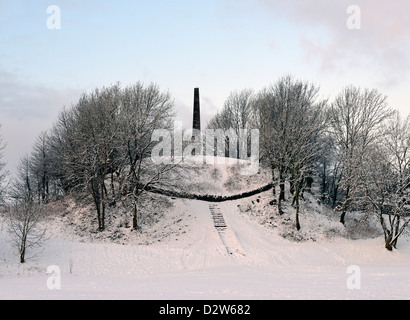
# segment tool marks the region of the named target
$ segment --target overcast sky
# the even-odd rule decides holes
[[[46,1],[38,0],[0,0],[0,116],[1,132],[7,144],[6,155],[11,172],[20,157],[30,151],[33,143],[39,133],[50,128],[60,110],[75,103],[82,92],[119,82],[125,85],[139,81],[157,83],[162,90],[170,92],[174,98],[178,116],[188,128],[192,119],[193,87],[200,87],[203,125],[220,108],[231,91],[246,88],[261,89],[286,74],[321,85],[321,96],[331,99],[348,84],[377,89],[388,96],[391,106],[406,115],[410,109],[410,1],[406,0],[291,0],[135,0],[131,1],[77,0]],[[55,26],[56,11],[46,12],[50,5],[59,6],[61,19],[61,29],[49,29],[50,23]],[[353,20],[355,28],[360,21],[360,29],[349,28]],[[353,4],[356,11],[347,10]]]

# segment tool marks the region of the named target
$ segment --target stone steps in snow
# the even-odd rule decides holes
[[[225,247],[228,254],[238,256],[245,256],[245,253],[237,241],[237,240],[232,231],[228,227],[222,212],[218,205],[212,204],[209,207],[213,221],[214,225],[221,239],[221,240]]]

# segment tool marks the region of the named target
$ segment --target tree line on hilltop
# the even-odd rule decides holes
[[[279,214],[283,214],[283,204],[288,193],[295,208],[295,228],[300,229],[300,201],[304,192],[311,190],[313,182],[318,188],[320,201],[340,210],[340,220],[344,225],[346,216],[350,211],[359,210],[377,214],[384,232],[386,249],[392,250],[410,221],[407,214],[410,167],[410,119],[390,107],[386,96],[375,89],[365,89],[348,85],[331,101],[320,98],[318,85],[284,76],[258,92],[248,89],[234,91],[228,96],[223,107],[208,123],[208,128],[228,130],[259,129],[260,162],[271,169],[272,198]],[[36,223],[44,205],[60,197],[70,194],[92,201],[97,219],[97,230],[106,229],[106,217],[111,208],[121,205],[132,214],[132,228],[139,229],[140,201],[144,193],[164,183],[167,172],[171,172],[179,164],[156,164],[146,159],[157,142],[150,139],[156,129],[173,129],[175,112],[171,93],[161,91],[157,85],[138,83],[122,88],[120,83],[84,93],[74,105],[61,111],[52,127],[39,135],[31,152],[19,161],[16,177],[9,181],[4,162],[5,143],[0,140],[0,198],[14,224],[14,232],[21,241],[31,241],[27,234],[31,229],[26,227]]]

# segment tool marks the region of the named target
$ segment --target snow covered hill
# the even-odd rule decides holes
[[[48,230],[49,237],[40,255],[23,265],[19,265],[17,256],[6,240],[5,223],[0,223],[0,299],[240,299],[410,299],[410,243],[408,237],[401,239],[399,249],[389,253],[384,247],[382,237],[353,240],[348,231],[338,225],[336,216],[307,197],[301,218],[302,232],[298,234],[292,228],[292,208],[288,206],[286,215],[280,217],[276,216],[273,209],[268,207],[271,191],[250,198],[220,203],[217,208],[224,217],[213,218],[212,211],[217,210],[205,202],[194,200],[170,199],[171,203],[158,219],[138,233],[125,226],[121,226],[121,236],[114,238],[114,228],[107,232],[105,238],[96,233],[89,236],[86,226],[82,232],[69,223],[89,222],[81,220],[88,215],[74,207],[70,207],[70,202],[55,204],[56,216]],[[215,177],[219,177],[217,188],[224,189],[231,193],[243,189],[245,182],[235,175],[235,169],[222,166],[218,175],[212,167],[207,171],[211,176],[207,189],[212,187],[212,169]],[[46,273],[49,266],[57,266],[61,273],[61,290],[50,290],[48,286],[51,275]],[[348,288],[351,265],[360,271],[360,289]],[[253,177],[253,184],[258,185],[264,178]]]

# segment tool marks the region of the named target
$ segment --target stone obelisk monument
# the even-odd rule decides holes
[[[193,129],[196,130],[201,130],[200,111],[200,103],[199,88],[194,88],[194,102],[193,121]]]
[[[194,100],[193,121],[192,142],[195,142],[195,147],[192,151],[192,156],[197,156],[201,154],[201,134],[200,129],[201,131],[200,110],[200,103],[199,88],[195,87],[197,88],[194,88]]]

